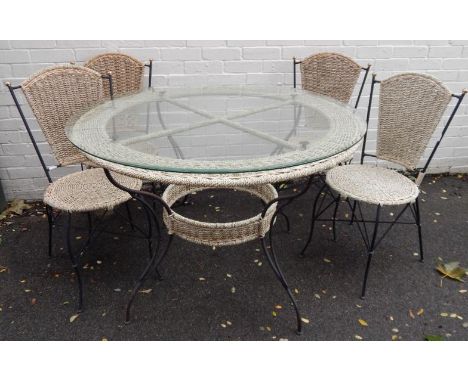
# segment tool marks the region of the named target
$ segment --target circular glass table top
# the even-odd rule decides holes
[[[66,133],[71,142],[81,150],[98,158],[115,163],[144,169],[190,173],[231,173],[260,171],[286,168],[322,160],[345,151],[359,142],[365,133],[365,122],[352,108],[329,98],[301,90],[283,87],[257,87],[244,86],[162,89],[151,89],[105,102],[77,116],[66,126]]]

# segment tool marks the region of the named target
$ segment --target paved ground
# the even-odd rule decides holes
[[[7,219],[0,226],[0,340],[200,340],[392,340],[422,340],[427,335],[439,335],[448,340],[468,340],[468,304],[465,284],[440,277],[434,269],[440,257],[444,262],[458,261],[468,266],[468,177],[427,177],[422,187],[424,191],[422,207],[427,262],[420,264],[414,253],[418,251],[415,227],[397,226],[374,257],[365,301],[358,299],[365,263],[364,248],[355,226],[338,225],[338,242],[332,242],[329,226],[320,226],[307,259],[296,257],[307,233],[312,192],[290,206],[287,211],[292,221],[292,233],[286,233],[280,221],[275,229],[279,260],[302,309],[302,316],[309,320],[303,336],[296,336],[294,316],[284,292],[276,280],[261,253],[259,243],[255,242],[235,247],[214,249],[195,245],[176,239],[168,256],[162,265],[163,281],[149,280],[134,304],[132,323],[124,325],[124,306],[135,280],[147,263],[147,252],[144,240],[126,236],[132,232],[116,215],[109,219],[110,228],[119,233],[99,237],[83,257],[85,289],[85,311],[71,323],[76,301],[76,285],[64,247],[62,226],[56,228],[57,238],[52,259],[47,258],[47,224],[40,205],[21,216]],[[240,194],[217,191],[191,196],[190,205],[181,207],[188,216],[211,219],[246,217],[259,208],[259,203]],[[86,230],[76,229],[73,240],[78,247],[86,238]],[[75,224],[85,228],[86,219],[80,217]],[[133,204],[134,213],[142,221],[142,212]],[[229,207],[223,202],[223,197],[229,198]],[[368,326],[361,325],[358,319],[363,319]],[[392,210],[384,209],[386,215]]]

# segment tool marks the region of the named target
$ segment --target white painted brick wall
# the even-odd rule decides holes
[[[47,182],[17,112],[3,82],[10,81],[16,85],[37,71],[51,65],[74,61],[80,64],[97,54],[113,51],[120,51],[144,60],[151,58],[155,60],[153,83],[157,86],[173,86],[213,84],[282,84],[288,86],[292,85],[292,56],[302,58],[311,54],[324,51],[340,52],[353,58],[362,65],[370,63],[380,79],[404,71],[414,71],[427,73],[441,80],[454,92],[458,93],[464,88],[468,88],[468,41],[430,40],[419,41],[405,40],[350,40],[346,41],[330,40],[270,40],[227,41],[221,40],[199,41],[165,41],[161,40],[143,41],[52,41],[11,41],[0,41],[0,171],[0,178],[7,197],[11,199],[17,197],[32,199],[40,199]],[[432,172],[457,171],[468,172],[468,99],[461,107],[432,165]],[[54,160],[30,111],[26,106],[25,113],[43,150],[47,164],[54,164]],[[369,90],[366,86],[360,109],[364,116]],[[369,135],[369,148],[375,147],[376,132],[371,128]],[[61,176],[66,172],[60,168],[54,175]],[[373,111],[372,124],[376,122],[376,115]],[[435,137],[430,144],[435,144]]]

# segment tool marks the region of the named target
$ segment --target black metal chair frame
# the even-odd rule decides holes
[[[81,312],[83,308],[83,285],[80,267],[80,262],[76,253],[82,255],[89,247],[92,240],[97,238],[100,234],[105,233],[115,235],[116,233],[107,231],[104,222],[106,211],[93,224],[91,212],[87,212],[88,224],[88,238],[77,252],[72,249],[71,239],[72,219],[71,213],[67,212],[67,217],[65,223],[66,238],[67,248],[78,283],[79,294],[77,311]],[[41,152],[33,135],[31,129],[16,95],[15,91],[22,88],[22,85],[13,86],[8,82],[5,83],[10,93],[24,125],[49,183],[50,185],[53,181],[50,172],[61,165],[52,166],[47,166]],[[115,210],[116,214],[128,221],[133,231],[138,230],[142,235],[137,237],[145,238],[148,242],[149,255],[151,258],[153,251],[153,240],[154,238],[152,222],[150,213],[146,207],[147,202],[137,196],[135,199],[143,205],[148,223],[148,230],[146,231],[134,224],[128,203],[125,203],[127,217],[125,217]],[[60,210],[55,218],[52,207],[46,205],[46,212],[48,220],[48,256],[52,257],[52,248],[53,228],[60,213]],[[100,77],[109,82],[110,96],[112,100],[114,97],[112,75],[109,71],[109,73]],[[149,68],[149,75],[148,87],[151,87],[152,69],[152,59],[149,64],[144,65]],[[157,269],[155,271],[158,279],[162,279]],[[160,228],[156,221],[156,228],[160,236]],[[80,170],[84,170],[83,163]]]
[[[336,195],[330,187],[324,182],[318,193],[314,201],[312,211],[311,224],[307,241],[299,256],[305,258],[305,253],[312,239],[314,228],[316,222],[332,222],[333,241],[336,240],[336,222],[346,222],[350,224],[356,223],[361,236],[364,242],[367,252],[367,260],[361,292],[361,299],[365,297],[368,276],[372,258],[376,250],[393,226],[397,224],[416,225],[418,230],[418,234],[420,257],[420,262],[424,261],[423,243],[420,212],[419,197],[412,203],[405,204],[393,220],[382,220],[381,215],[382,205],[377,205],[374,219],[366,219],[362,211],[361,202],[357,201],[350,202],[348,198],[345,203],[350,207],[351,219],[337,219],[337,213],[341,200],[340,195]],[[452,94],[453,98],[457,99],[456,103],[444,127],[440,137],[431,152],[423,168],[420,170],[416,180],[417,186],[421,183],[428,168],[462,101],[467,92],[465,89],[460,95]],[[375,85],[380,83],[373,73],[369,101],[366,120],[367,127],[363,140],[360,163],[363,164],[365,157],[375,157],[377,156],[366,152],[366,142]],[[399,221],[402,216],[409,208],[413,221]],[[334,205],[332,219],[319,218]],[[388,225],[384,231],[378,236],[380,224],[384,224]],[[332,200],[328,204],[324,203],[327,196],[330,196]],[[320,198],[323,199],[318,203]]]

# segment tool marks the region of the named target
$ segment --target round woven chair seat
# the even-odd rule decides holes
[[[334,168],[328,171],[326,175],[326,183],[343,197],[372,204],[385,205],[399,205],[414,202],[418,196],[419,190],[415,183],[403,175],[393,170],[381,167],[366,165],[347,165]]]
[[[102,168],[95,168],[70,174],[61,178],[49,185],[44,194],[44,203],[54,208],[70,212],[86,212],[104,209],[110,209],[131,199],[131,197],[128,193],[117,188],[110,183]],[[126,187],[139,190],[143,184],[141,180],[114,173],[112,175],[118,183]]]
[[[268,210],[263,219],[260,214],[251,218],[235,222],[221,223],[214,223],[197,221],[185,217],[175,212],[170,215],[164,210],[163,219],[169,233],[180,237],[186,240],[194,243],[212,246],[226,246],[239,244],[263,237],[269,231],[271,220],[276,209],[276,202]],[[178,200],[193,192],[210,189],[206,187],[198,187],[179,185],[169,185],[165,191],[162,197],[170,207]],[[234,189],[254,195],[267,203],[279,196],[276,190],[271,184],[246,187],[235,187]]]

